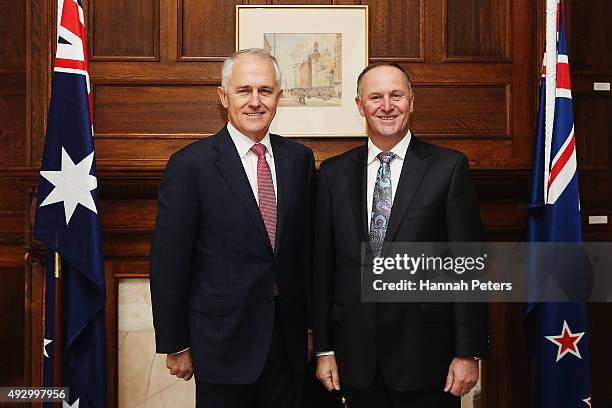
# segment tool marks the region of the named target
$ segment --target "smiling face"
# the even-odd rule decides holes
[[[399,69],[391,66],[381,65],[370,70],[363,76],[360,86],[360,94],[355,98],[357,106],[361,115],[366,118],[368,135],[374,144],[387,150],[396,145],[406,134],[409,128],[411,114],[413,110],[413,95],[409,89],[407,79]]]
[[[258,143],[266,134],[276,112],[276,108],[282,92],[277,84],[274,66],[272,62],[258,55],[244,54],[237,57],[233,64],[231,75],[227,84],[227,90],[219,86],[218,94],[222,104],[227,109],[229,122],[239,131]]]

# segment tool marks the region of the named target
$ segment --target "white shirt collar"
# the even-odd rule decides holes
[[[409,129],[407,133],[390,151],[394,153],[399,159],[404,160],[409,145],[411,140],[411,132]],[[383,151],[380,149],[368,138],[368,155],[367,164],[370,165],[375,160],[377,160],[377,155]]]
[[[235,145],[239,155],[242,158],[246,156],[255,142],[247,136],[243,134],[235,128],[232,124],[228,122],[227,124],[227,128],[231,138]],[[266,148],[268,153],[273,157],[273,153],[271,144],[270,139],[270,135],[267,131],[266,134],[262,140],[259,143],[263,144]]]

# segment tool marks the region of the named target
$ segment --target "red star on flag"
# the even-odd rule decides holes
[[[582,358],[578,349],[577,344],[581,339],[586,332],[576,333],[572,333],[566,321],[564,319],[562,333],[557,336],[544,336],[549,340],[554,343],[558,346],[557,356],[556,360],[557,362],[568,353],[572,354],[579,358]]]
[[[590,407],[592,406],[591,403],[591,396],[588,397],[588,398],[581,400],[584,402]]]

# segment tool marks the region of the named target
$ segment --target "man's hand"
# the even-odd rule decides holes
[[[444,389],[445,392],[449,392],[453,395],[460,397],[468,393],[473,388],[477,381],[479,376],[478,366],[478,362],[471,357],[460,357],[456,356],[452,361],[449,368],[447,376],[446,385]]]
[[[310,361],[313,356],[314,353],[313,336],[311,333],[308,333],[307,338],[307,361]]]
[[[167,355],[166,360],[166,365],[169,370],[171,374],[184,379],[185,381],[189,381],[193,375],[192,358],[190,349],[181,352],[176,354],[171,354]]]
[[[316,377],[323,385],[328,391],[336,390],[340,390],[340,384],[337,366],[336,361],[334,355],[326,355],[317,357],[316,372]]]

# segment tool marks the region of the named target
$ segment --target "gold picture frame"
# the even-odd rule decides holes
[[[354,101],[356,94],[356,79],[368,62],[368,5],[346,5],[334,6],[312,5],[289,6],[236,5],[236,50],[248,48],[264,48],[277,58],[283,74],[282,86],[284,92],[278,107],[276,116],[270,128],[271,132],[290,137],[351,137],[366,136],[366,121],[360,116]]]

